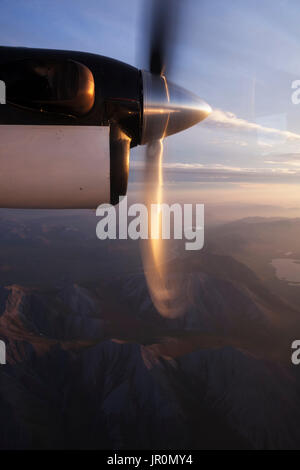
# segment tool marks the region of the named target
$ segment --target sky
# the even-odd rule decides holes
[[[243,184],[257,182],[267,184],[279,183],[296,185],[300,178],[300,106],[292,103],[292,82],[300,79],[300,34],[299,21],[300,5],[298,0],[184,0],[181,16],[177,40],[175,44],[175,59],[169,79],[195,93],[209,103],[214,111],[209,119],[178,135],[170,137],[165,141],[164,161],[170,172],[199,175],[199,181],[225,181]],[[143,66],[138,46],[144,39],[141,24],[144,0],[0,0],[0,44],[4,45],[79,50],[97,53],[118,59],[138,67]],[[132,150],[132,167],[138,165],[143,155],[141,148]]]

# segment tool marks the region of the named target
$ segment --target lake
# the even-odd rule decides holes
[[[279,280],[284,280],[292,284],[300,284],[300,260],[287,258],[281,258],[277,259],[273,259],[271,262],[272,266],[275,268],[276,276]]]

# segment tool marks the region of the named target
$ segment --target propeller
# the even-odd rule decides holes
[[[180,286],[181,282],[177,276],[173,277],[166,271],[167,265],[166,241],[161,239],[162,211],[158,210],[155,218],[151,217],[151,205],[155,204],[162,208],[163,200],[163,175],[162,170],[163,148],[163,139],[167,136],[174,134],[188,128],[206,118],[212,110],[207,103],[188,91],[170,82],[166,77],[175,61],[175,47],[179,34],[179,23],[183,2],[179,0],[148,0],[144,8],[146,22],[143,26],[146,33],[144,56],[148,58],[148,71],[142,71],[143,87],[143,122],[141,144],[147,144],[145,156],[144,187],[144,199],[149,213],[148,226],[150,236],[148,240],[143,240],[141,244],[144,269],[150,295],[155,306],[161,315],[172,318],[176,317],[183,313],[184,303]]]
[[[157,75],[164,75],[168,71],[169,73],[174,57],[174,44],[178,37],[178,29],[180,12],[182,5],[178,0],[153,0],[152,5],[150,1],[150,8],[151,10],[149,16],[150,19],[148,28],[149,34],[148,43],[149,50],[148,67],[150,72]]]

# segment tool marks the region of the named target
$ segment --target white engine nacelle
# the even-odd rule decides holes
[[[0,153],[1,157],[0,178],[0,195],[1,207],[40,208],[95,208],[101,203],[111,201],[110,186],[110,128],[106,126],[62,126],[0,125]]]

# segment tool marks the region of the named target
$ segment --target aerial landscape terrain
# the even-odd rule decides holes
[[[280,278],[271,260],[299,260],[300,249],[296,234],[300,224],[300,218],[252,217],[208,226],[206,248],[197,252],[185,252],[177,248],[169,262],[170,281],[184,273],[181,296],[185,303],[185,315],[175,319],[162,318],[152,304],[139,258],[139,242],[112,240],[100,243],[94,235],[95,217],[92,212],[54,213],[45,220],[42,212],[25,213],[16,220],[16,212],[4,210],[1,214],[0,229],[1,246],[0,335],[7,345],[7,366],[0,369],[1,397],[0,413],[7,426],[1,430],[1,448],[156,448],[230,448],[255,449],[294,448],[300,441],[297,423],[300,413],[298,396],[300,381],[298,369],[290,363],[290,346],[299,322],[299,285]],[[290,253],[282,250],[282,246],[290,246]]]

